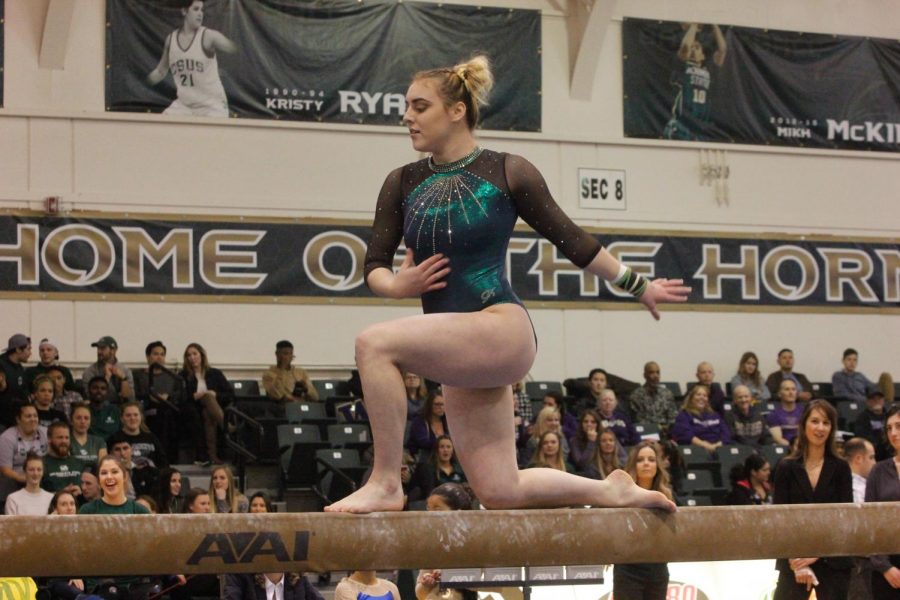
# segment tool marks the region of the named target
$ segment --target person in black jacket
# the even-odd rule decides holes
[[[835,441],[837,414],[832,405],[822,399],[809,402],[801,417],[795,451],[777,465],[774,480],[774,504],[847,503],[853,502],[851,470],[848,463],[838,456]],[[848,591],[852,562],[848,557],[821,557],[778,559],[776,566],[780,573],[775,593],[774,600],[806,600],[814,585],[818,600],[846,599]]]
[[[225,577],[223,600],[265,600],[271,597],[280,597],[286,600],[324,600],[322,594],[304,577],[297,573],[240,574],[236,573],[228,573]],[[283,585],[283,594],[279,596],[269,596],[268,589]]]
[[[218,429],[224,427],[224,417],[223,408],[232,402],[234,395],[231,385],[221,371],[210,366],[206,352],[200,344],[190,343],[184,353],[184,363],[183,374],[186,384],[185,389],[186,405],[193,431],[191,437],[196,440],[197,463],[210,464],[208,463],[223,464],[218,454]]]

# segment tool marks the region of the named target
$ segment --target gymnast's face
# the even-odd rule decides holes
[[[402,120],[408,129],[414,150],[422,152],[439,153],[454,132],[460,120],[465,127],[465,109],[460,115],[457,107],[447,107],[438,90],[439,83],[432,79],[419,79],[412,82],[406,94],[407,109]]]

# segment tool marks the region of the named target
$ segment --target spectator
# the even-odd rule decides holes
[[[851,471],[847,463],[838,456],[835,442],[837,414],[834,408],[825,400],[811,400],[803,412],[798,428],[796,449],[776,466],[774,480],[774,504],[849,503],[853,500]],[[848,590],[852,562],[843,556],[842,557],[777,559],[776,568],[780,573],[775,593],[775,598],[807,598],[811,585],[816,585],[817,598],[845,598]],[[782,389],[794,381],[784,380]]]
[[[249,513],[253,514],[258,513],[270,513],[275,512],[273,504],[268,494],[262,491],[258,491],[250,497],[249,506]]]
[[[234,476],[229,466],[224,465],[213,468],[211,475],[209,493],[211,500],[211,513],[247,513],[249,509],[249,501],[236,486]]]
[[[97,463],[83,465],[80,480],[81,494],[78,498],[79,506],[101,497],[101,491],[97,467]],[[102,457],[97,460],[102,460]]]
[[[45,375],[40,375],[34,380],[32,401],[38,413],[39,424],[44,427],[48,427],[53,423],[58,421],[67,422],[67,417],[63,412],[53,408],[54,387],[52,381]]]
[[[867,377],[857,370],[858,362],[858,352],[852,348],[846,348],[842,356],[843,369],[832,374],[832,386],[834,396],[861,403],[865,401],[869,392],[877,389],[877,384],[871,381]]]
[[[521,419],[521,422],[517,422],[517,426],[528,428],[532,424],[534,419],[533,410],[530,398],[526,392],[524,382],[520,380],[513,384],[513,392],[515,403],[515,415]]]
[[[732,399],[733,409],[726,414],[726,421],[732,433],[732,439],[734,443],[747,445],[758,449],[766,445],[772,444],[773,440],[758,404],[753,405],[751,391],[745,384],[735,386],[732,390]]]
[[[184,512],[188,514],[207,514],[211,513],[211,497],[208,491],[202,488],[195,487],[190,489],[186,497],[184,504]]]
[[[415,416],[410,425],[409,436],[406,447],[414,457],[426,456],[430,454],[438,437],[443,436],[450,436],[445,411],[445,401],[441,389],[430,391],[420,414]]]
[[[30,451],[24,459],[24,474],[25,484],[24,488],[12,493],[5,500],[5,515],[25,515],[40,516],[48,514],[48,508],[53,498],[53,493],[41,488],[41,484],[44,474],[43,460],[41,456]]]
[[[544,408],[549,407],[554,408],[560,413],[562,434],[565,439],[569,439],[577,433],[578,427],[578,420],[572,415],[567,412],[563,394],[557,391],[552,390],[545,393],[542,400]]]
[[[317,391],[305,370],[291,365],[294,358],[294,345],[289,341],[283,340],[276,343],[276,365],[269,367],[262,377],[262,383],[267,396],[271,399],[282,402],[301,401],[320,401]]]
[[[698,364],[696,373],[697,383],[707,387],[709,394],[709,406],[716,412],[724,416],[724,405],[726,397],[722,387],[714,381],[715,375],[714,369],[711,363],[704,361]]]
[[[83,600],[88,600],[84,594],[85,588],[84,580],[80,578],[51,578],[44,581],[43,585],[49,593],[49,598],[54,599],[71,600],[78,599],[80,595]],[[73,516],[78,514],[78,503],[73,495],[63,490],[53,493],[47,512],[50,515]],[[38,594],[39,598],[44,596]]]
[[[806,376],[793,370],[794,364],[794,355],[791,349],[785,348],[779,351],[777,359],[779,367],[779,370],[772,373],[767,377],[766,386],[769,390],[772,396],[777,396],[780,388],[781,382],[785,380],[790,380],[794,382],[796,390],[796,396],[799,401],[806,402],[812,398],[812,386]]]
[[[656,425],[664,429],[674,423],[677,413],[672,393],[660,383],[661,371],[658,363],[650,361],[644,365],[644,375],[645,383],[633,391],[630,398],[630,406],[636,422],[640,423]]]
[[[119,441],[128,441],[131,447],[134,459],[138,461],[142,459],[158,469],[169,467],[169,462],[159,438],[148,429],[144,422],[144,418],[140,403],[136,401],[128,401],[121,406],[121,429],[110,436],[107,440],[107,448],[109,449]]]
[[[887,372],[882,372],[877,383],[878,389],[884,394],[885,400],[888,405],[892,404],[895,400],[895,386],[893,378],[891,374]]]
[[[640,442],[641,438],[634,425],[626,413],[622,410],[618,408],[618,401],[615,392],[611,389],[605,389],[601,393],[598,405],[598,412],[600,419],[600,424],[603,429],[611,429],[615,434],[621,446],[625,447],[634,446]]]
[[[46,368],[44,375],[50,379],[53,384],[54,394],[52,404],[53,408],[64,413],[67,419],[71,419],[71,408],[72,404],[83,402],[83,398],[79,392],[66,389],[64,384],[66,383],[64,373],[59,365],[52,365]]]
[[[886,437],[894,452],[894,456],[878,462],[867,477],[865,502],[896,502],[900,501],[900,450],[900,403],[895,403],[887,410],[885,427]],[[874,600],[882,600],[897,599],[900,588],[900,552],[892,555],[877,555],[869,558],[872,571],[871,587]]]
[[[77,514],[78,506],[75,497],[70,493],[64,490],[60,490],[53,494],[48,507],[47,514],[52,515],[58,515],[69,516]]]
[[[166,367],[167,347],[160,341],[154,341],[147,345],[145,349],[147,368],[134,373],[136,399],[143,404],[146,426],[162,443],[161,449],[169,460],[176,461],[178,456],[178,433],[181,407],[184,402],[184,381],[178,374]]]
[[[29,338],[23,334],[15,334],[9,338],[7,347],[0,357],[0,371],[3,375],[4,386],[0,390],[0,427],[12,427],[15,422],[15,410],[13,404],[16,400],[23,401],[28,401],[29,387],[27,383],[24,364],[31,355],[31,343]]]
[[[72,406],[70,450],[71,455],[83,463],[94,463],[107,454],[106,442],[98,436],[89,433],[92,415],[90,405],[83,403],[76,403]]]
[[[697,384],[686,395],[681,412],[679,412],[671,432],[673,439],[683,445],[693,445],[703,448],[712,454],[720,447],[731,443],[731,435],[724,418],[718,413],[712,410],[709,404],[708,388],[702,384]]]
[[[109,384],[103,376],[96,376],[89,381],[88,388],[88,398],[90,403],[91,421],[89,433],[105,440],[121,428],[120,408],[108,401],[108,390]]]
[[[759,369],[759,361],[757,355],[753,352],[747,351],[741,357],[736,375],[732,379],[730,383],[733,395],[735,388],[742,385],[748,388],[752,398],[753,404],[766,402],[770,399],[772,395],[769,389],[763,381]]]
[[[427,461],[418,465],[412,474],[409,486],[409,493],[408,498],[409,502],[414,502],[428,497],[435,488],[445,483],[466,483],[466,477],[456,457],[452,440],[447,436],[440,436],[437,440],[435,447]]]
[[[43,457],[47,452],[48,448],[47,429],[39,425],[36,408],[32,405],[21,402],[14,406],[14,412],[16,425],[4,431],[0,436],[0,476],[0,499],[5,500],[6,496],[18,486],[10,486],[11,483],[25,485],[24,464],[25,457],[31,452]]]
[[[844,457],[850,466],[852,475],[853,503],[863,503],[865,498],[866,482],[870,472],[876,463],[874,446],[866,439],[859,437],[854,437],[845,442],[843,448]]]
[[[222,597],[225,600],[265,600],[269,599],[290,600],[325,600],[320,592],[300,573],[282,573],[250,574],[227,573],[224,578],[224,589]]]
[[[161,514],[177,514],[183,512],[184,504],[184,497],[182,494],[182,475],[180,471],[173,467],[169,467],[160,470],[158,478],[157,506]]]
[[[667,596],[669,575],[667,563],[653,563],[651,564],[633,564],[615,565],[613,573],[613,595],[619,599],[639,598],[664,600]],[[643,441],[631,450],[625,470],[640,487],[661,492],[669,498],[673,499],[671,488],[669,487],[668,474],[662,464],[662,459],[657,444],[651,441]]]
[[[598,443],[595,448],[594,453],[588,462],[585,469],[581,474],[592,479],[605,479],[613,471],[622,468],[628,458],[623,459],[623,455],[628,456],[614,434],[611,430],[604,430],[600,433]]]
[[[601,429],[599,416],[596,410],[588,408],[582,413],[576,434],[569,439],[570,452],[569,457],[570,462],[577,472],[583,472],[591,459],[595,454]]]
[[[561,450],[562,442],[563,439],[560,433],[555,431],[546,431],[539,439],[536,451],[529,464],[529,467],[545,468],[549,468],[567,472],[574,474],[575,470],[565,458]]]
[[[378,577],[376,571],[354,571],[348,576],[341,579],[334,591],[334,600],[357,600],[366,599],[389,600],[401,600],[400,592],[394,583]]]
[[[775,443],[780,445],[789,446],[797,435],[800,420],[803,413],[803,407],[797,404],[797,390],[795,381],[786,379],[781,382],[778,392],[778,398],[779,402],[767,416],[767,425]]]
[[[149,510],[151,514],[156,514],[158,513],[156,501],[149,495],[142,495],[137,497],[135,501]]]
[[[188,579],[185,585],[175,588],[170,594],[171,600],[193,600],[194,596],[220,597],[220,581],[216,575],[208,574],[199,574]],[[212,512],[211,496],[207,490],[195,487],[190,489],[185,500],[185,512],[189,514],[208,514]]]
[[[116,340],[110,336],[104,336],[90,345],[97,349],[97,361],[85,369],[82,375],[83,384],[86,388],[94,377],[104,377],[108,384],[106,400],[113,404],[135,399],[133,374],[129,368],[119,362],[116,356],[118,347]]]
[[[82,461],[72,456],[70,452],[70,428],[68,424],[59,420],[48,427],[48,451],[43,460],[44,468],[44,478],[41,486],[53,493],[60,490],[68,491],[76,497],[81,494],[80,484],[83,465]]]
[[[475,502],[470,490],[465,486],[455,483],[445,483],[434,489],[427,499],[427,507],[428,511],[440,512],[472,509]],[[442,574],[441,570],[423,569],[418,574],[415,589],[416,600],[430,600],[437,597]],[[470,596],[473,592],[463,589],[455,589],[449,592],[442,592],[439,597],[445,600],[461,600]]]
[[[570,448],[562,430],[561,423],[561,416],[558,410],[549,406],[543,408],[539,413],[535,424],[532,430],[532,434],[529,438],[526,445],[526,453],[529,460],[535,453],[539,446],[539,439],[548,431],[552,431],[558,433],[561,440],[561,446],[563,459],[567,460],[570,452]]]
[[[407,400],[407,420],[412,420],[416,415],[420,414],[428,393],[425,383],[420,376],[410,372],[406,371],[403,374],[404,385],[406,390]]]
[[[579,413],[589,408],[594,409],[599,408],[600,395],[604,389],[608,389],[608,374],[603,368],[595,368],[590,370],[588,377],[588,385],[587,394],[578,400],[578,407]]]
[[[884,436],[885,416],[885,397],[881,390],[874,389],[867,394],[865,410],[860,413],[852,426],[852,430],[855,435],[864,438],[872,443],[876,450],[876,457],[880,460],[889,456],[888,444]]]
[[[128,473],[127,494],[128,498],[135,499],[139,496],[152,494],[158,486],[158,470],[145,458],[134,459],[131,444],[127,439],[118,439],[110,447],[110,454],[119,460]]]
[[[63,390],[75,392],[79,389],[75,382],[70,369],[64,366],[59,363],[59,352],[56,344],[51,341],[47,338],[44,338],[40,341],[38,349],[39,361],[37,365],[27,368],[25,372],[26,382],[30,388],[36,376],[48,374],[51,368],[58,370],[63,375],[64,381]]]
[[[184,353],[184,368],[183,375],[186,381],[187,404],[193,423],[193,436],[196,441],[196,462],[203,465],[223,463],[218,454],[218,429],[224,427],[224,416],[223,407],[228,405],[233,399],[234,395],[231,385],[221,371],[209,365],[206,351],[198,343],[190,343]]]
[[[769,481],[771,472],[771,468],[767,460],[758,454],[753,454],[748,456],[742,465],[738,465],[732,470],[738,474],[733,479],[727,502],[730,505],[761,505],[772,504],[772,489]]]

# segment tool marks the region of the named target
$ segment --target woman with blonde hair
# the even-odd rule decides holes
[[[720,414],[711,409],[709,402],[709,389],[704,385],[698,384],[691,389],[686,396],[671,431],[671,437],[680,444],[698,446],[712,453],[718,448],[731,442],[731,433],[725,420]]]
[[[185,349],[182,375],[186,383],[185,393],[188,400],[185,405],[193,426],[196,443],[196,462],[205,465],[212,463],[219,464],[223,462],[218,455],[218,430],[224,426],[224,415],[223,408],[233,400],[234,391],[222,371],[210,366],[205,349],[199,343],[191,343]]]
[[[560,446],[564,460],[568,460],[570,449],[569,443],[563,433],[562,424],[562,415],[555,407],[545,406],[538,414],[531,435],[526,444],[527,450],[533,454],[539,447],[542,436],[548,432],[554,432],[558,434],[561,440]]]
[[[534,455],[529,463],[529,467],[538,467],[549,468],[564,472],[575,473],[574,468],[565,459],[561,450],[562,442],[564,438],[561,433],[553,431],[547,431],[540,438]]]
[[[223,465],[214,468],[211,473],[209,492],[212,513],[247,513],[249,509],[249,500],[236,488],[233,474],[229,466]]]
[[[431,156],[390,172],[379,195],[364,267],[366,284],[376,295],[396,299],[421,297],[424,314],[371,325],[357,337],[355,353],[376,445],[373,472],[365,486],[325,510],[361,513],[404,508],[400,475],[406,407],[402,373],[408,370],[442,384],[449,424],[460,460],[475,493],[487,508],[518,508],[580,504],[612,506],[651,506],[674,510],[674,505],[661,494],[640,489],[624,475],[599,482],[548,469],[517,470],[512,384],[526,376],[534,361],[538,344],[528,313],[508,282],[505,271],[508,242],[519,217],[555,244],[573,263],[635,295],[658,319],[658,303],[685,301],[690,290],[679,280],[648,281],[623,265],[592,236],[579,228],[558,208],[537,168],[523,158],[480,148],[474,132],[494,81],[486,56],[477,56],[462,64],[417,73],[407,91],[404,121],[414,149]],[[393,272],[394,255],[403,237],[407,251],[399,271]]]

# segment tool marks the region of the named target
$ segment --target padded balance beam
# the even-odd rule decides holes
[[[533,566],[728,560],[900,553],[900,502],[892,503],[681,508],[675,515],[644,509],[577,509],[376,513],[368,515],[304,513],[124,516],[0,517],[0,576],[48,576],[305,571],[368,569]]]

